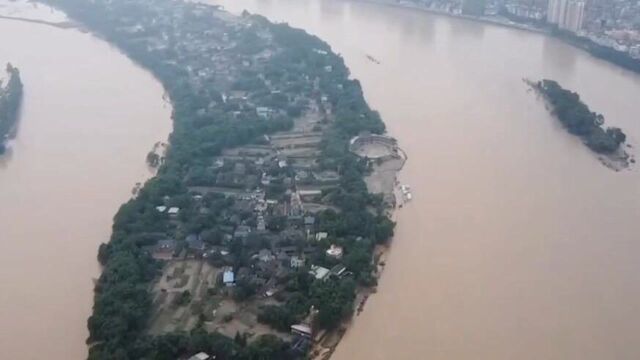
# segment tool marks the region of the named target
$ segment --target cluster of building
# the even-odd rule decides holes
[[[551,25],[587,38],[596,43],[629,54],[632,58],[640,59],[640,3],[633,0],[382,0],[408,6],[417,7],[437,12],[463,16],[478,16],[492,22],[529,27],[533,21],[538,26]],[[518,19],[523,21],[520,25]]]
[[[511,14],[526,19],[532,19],[538,21],[545,21],[549,24],[555,25],[559,28],[587,38],[595,43],[627,54],[636,59],[640,59],[640,3],[628,0],[590,0],[505,0],[505,9]]]
[[[320,84],[335,72],[328,50],[313,50],[314,63],[327,63],[317,69],[316,78],[303,71],[288,70],[280,57],[283,51],[274,41],[273,34],[261,26],[259,18],[235,17],[211,7],[167,1],[144,8],[157,9],[157,13],[131,11],[118,18],[118,35],[146,50],[146,55],[163,59],[159,74],[179,71],[188,80],[182,83],[199,96],[192,99],[198,117],[190,120],[199,124],[214,121],[273,123],[291,121],[291,127],[233,147],[204,156],[191,164],[183,181],[188,188],[188,194],[166,196],[152,205],[159,228],[171,230],[156,234],[144,234],[155,239],[146,249],[153,258],[171,263],[199,260],[219,270],[217,285],[224,290],[221,294],[232,300],[235,293],[252,286],[258,299],[269,299],[272,304],[277,294],[285,292],[286,281],[294,272],[305,271],[318,281],[348,276],[350,272],[342,261],[345,250],[336,238],[319,224],[320,213],[330,210],[340,213],[326,196],[339,185],[340,175],[319,165],[324,132],[333,120],[332,104]],[[155,303],[163,303],[171,289],[156,293]],[[168,273],[161,276],[182,283],[181,277]],[[197,21],[205,16],[217,21]],[[203,299],[199,291],[190,298]],[[211,309],[204,305],[205,313],[209,317]],[[287,76],[272,76],[284,70]],[[181,329],[188,330],[190,322]],[[176,318],[187,318],[179,313]]]
[[[584,20],[585,10],[585,2],[578,0],[549,0],[547,14],[547,21],[551,24],[557,25],[561,29],[570,31],[576,33],[582,29]]]

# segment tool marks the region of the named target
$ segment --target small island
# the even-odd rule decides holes
[[[0,155],[6,151],[6,142],[15,132],[17,122],[19,115],[19,110],[22,99],[23,89],[23,85],[20,78],[20,74],[18,69],[10,64],[7,64],[6,69],[7,75],[6,86],[4,81],[0,81]]]
[[[136,359],[322,359],[329,356],[369,295],[374,293],[384,262],[384,251],[394,235],[395,172],[407,158],[386,133],[381,116],[366,103],[359,81],[352,79],[343,59],[323,41],[300,30],[246,12],[238,17],[213,6],[173,0],[48,0],[71,18],[113,44],[162,82],[173,108],[173,131],[166,146],[157,143],[146,161],[158,171],[154,178],[135,188],[134,195],[115,215],[112,238],[98,249],[98,259],[104,270],[96,283],[93,312],[88,321],[89,360]]]
[[[581,138],[587,147],[599,155],[604,164],[615,170],[628,167],[629,163],[629,156],[621,146],[626,141],[626,134],[618,127],[604,127],[604,116],[590,110],[588,106],[581,100],[578,94],[562,87],[556,81],[545,79],[535,83],[530,83],[535,90],[542,94],[551,106],[551,111],[570,133]]]

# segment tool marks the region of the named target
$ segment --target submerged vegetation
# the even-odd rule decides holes
[[[386,130],[380,118],[365,102],[359,82],[351,79],[344,63],[322,40],[283,24],[272,24],[262,17],[245,14],[238,18],[213,7],[172,0],[105,1],[48,0],[70,16],[114,44],[161,80],[173,105],[174,129],[156,177],[148,181],[135,197],[122,206],[115,216],[111,240],[100,247],[98,257],[104,271],[96,285],[93,313],[88,322],[91,359],[174,359],[203,350],[219,359],[291,359],[305,357],[303,350],[272,334],[248,338],[249,334],[224,335],[206,325],[212,316],[202,310],[197,325],[189,331],[172,331],[153,336],[148,332],[154,311],[151,285],[160,276],[164,263],[154,258],[148,249],[164,238],[177,239],[180,247],[190,247],[189,239],[204,242],[203,248],[212,249],[208,261],[238,274],[232,291],[234,301],[242,302],[265,295],[257,294],[267,271],[260,271],[255,259],[257,251],[288,247],[308,261],[294,266],[275,264],[284,275],[266,278],[279,289],[278,304],[262,308],[258,320],[282,331],[313,314],[313,328],[333,330],[352,314],[357,287],[375,285],[373,256],[374,246],[388,242],[395,228],[380,197],[369,193],[363,180],[370,168],[369,160],[359,158],[347,150],[350,138],[362,132],[380,134]],[[296,133],[295,127],[306,114],[322,118],[310,131],[320,138],[312,165],[296,164],[299,158],[282,156],[283,150],[272,158],[251,162],[224,157],[225,151],[245,145],[264,147],[276,132]],[[297,181],[312,171],[338,174],[338,182],[324,187],[316,199],[322,210],[312,214],[295,207],[299,192]],[[223,193],[194,194],[192,188],[223,185],[232,190],[247,189],[263,197],[256,204],[272,203],[277,210],[245,211],[238,205],[246,200]],[[180,306],[191,302],[197,293],[184,291],[174,305]],[[310,272],[319,267],[332,268],[331,275],[320,278]],[[345,255],[329,256],[327,249],[337,244]],[[212,287],[206,296],[220,292]],[[224,315],[224,322],[232,321],[232,316]]]
[[[7,63],[6,70],[8,78],[6,85],[0,84],[0,155],[6,151],[6,142],[7,140],[15,129],[19,114],[20,105],[22,101],[23,89],[23,85],[21,81],[19,69]]]
[[[626,136],[621,129],[614,127],[603,128],[604,117],[600,114],[591,111],[587,105],[581,101],[580,97],[577,93],[564,89],[556,81],[544,79],[535,84],[535,88],[547,99],[552,108],[553,113],[570,133],[580,137],[589,148],[593,151],[600,154],[611,155],[620,149],[620,145],[625,142]]]

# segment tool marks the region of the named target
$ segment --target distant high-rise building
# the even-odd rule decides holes
[[[549,0],[547,14],[547,20],[549,23],[558,25],[561,21],[564,16],[566,9],[567,0]]]
[[[463,14],[472,15],[484,15],[485,8],[486,4],[486,0],[463,0],[462,7],[462,12]]]
[[[583,22],[585,5],[584,1],[576,0],[549,0],[547,12],[547,21],[552,24],[558,25],[559,28],[575,32],[581,30]]]
[[[582,1],[570,1],[567,6],[566,15],[565,13],[564,21],[560,27],[573,32],[577,32],[581,30],[583,24],[585,9],[585,3]]]

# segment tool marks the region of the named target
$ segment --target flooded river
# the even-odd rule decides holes
[[[10,61],[20,69],[25,91],[22,114],[18,134],[10,155],[0,159],[0,323],[0,347],[3,359],[31,360],[41,358],[67,360],[86,358],[86,320],[91,311],[93,280],[100,271],[96,259],[98,245],[109,238],[112,218],[119,206],[130,197],[132,187],[152,174],[145,165],[145,156],[156,141],[165,140],[170,130],[170,107],[162,101],[163,88],[152,77],[106,43],[76,30],[64,30],[44,25],[0,19],[0,66]]]
[[[602,166],[581,142],[567,134],[547,113],[541,101],[528,92],[521,78],[551,78],[580,93],[588,105],[605,115],[608,124],[622,127],[633,144],[640,148],[640,77],[598,60],[556,40],[536,34],[412,11],[362,3],[330,0],[222,0],[218,2],[233,11],[247,10],[305,29],[322,38],[343,55],[355,78],[361,79],[368,102],[381,113],[392,135],[397,137],[410,158],[400,178],[414,188],[414,201],[398,212],[398,230],[377,295],[373,296],[335,353],[336,360],[378,359],[481,360],[563,360],[640,359],[640,167],[618,174]],[[369,61],[367,54],[381,62]]]

